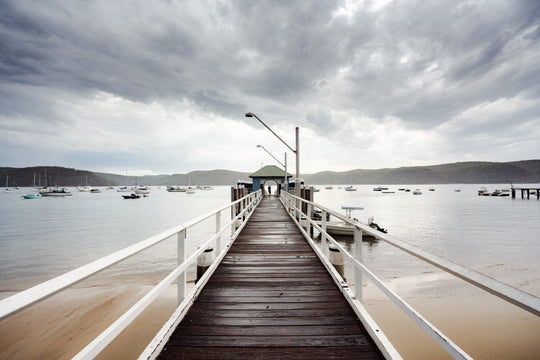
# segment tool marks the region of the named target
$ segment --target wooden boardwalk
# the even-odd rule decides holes
[[[384,359],[378,349],[320,261],[276,197],[265,197],[201,293],[197,300],[176,329],[158,359],[374,359]]]

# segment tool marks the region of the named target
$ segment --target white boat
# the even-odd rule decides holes
[[[146,186],[139,186],[135,188],[134,191],[137,194],[149,194],[150,192],[150,188]]]
[[[490,194],[486,188],[485,187],[481,187],[478,191],[478,196],[489,196]]]
[[[132,192],[132,190],[127,186],[121,186],[123,187],[119,187],[117,190],[117,192]]]
[[[88,186],[78,186],[77,189],[79,192],[90,192],[91,190],[92,189]]]
[[[420,189],[416,189],[413,191],[413,195],[422,195],[422,191],[421,193]]]
[[[195,187],[191,187],[191,186],[187,188],[186,193],[187,194],[194,194],[196,193],[196,189]]]
[[[8,175],[6,175],[6,187],[4,191],[4,192],[8,193],[12,193],[17,191],[18,189],[17,187],[11,188],[8,187]]]
[[[373,187],[373,191],[379,191],[388,190],[389,188],[385,186],[378,186],[374,188]]]
[[[347,187],[346,186],[345,191],[356,191],[357,189],[353,186],[352,185]]]

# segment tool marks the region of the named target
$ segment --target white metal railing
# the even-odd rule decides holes
[[[284,191],[281,194],[281,201],[303,234],[310,243],[338,284],[342,286],[344,293],[353,307],[358,305],[361,313],[366,310],[362,305],[362,278],[364,274],[389,298],[406,314],[455,359],[472,359],[468,355],[418,312],[389,288],[362,263],[361,246],[355,246],[355,254],[351,254],[332,237],[327,231],[327,214],[334,216],[350,226],[353,232],[355,243],[361,243],[362,234],[366,233],[403,251],[437,267],[478,287],[537,316],[540,316],[540,299],[534,296],[428,252],[376,230],[368,226],[320,205],[297,197]],[[354,268],[353,280],[350,284],[337,272],[329,259],[329,244],[335,247]],[[320,250],[312,238],[312,229],[316,229],[321,235]],[[321,221],[313,220],[313,213],[316,209],[320,211]],[[299,204],[303,204],[306,210],[303,214]],[[349,285],[354,286],[354,291],[350,290]],[[377,336],[377,332],[371,335]]]
[[[178,279],[178,296],[179,312],[190,306],[196,295],[204,285],[211,274],[228,250],[261,200],[260,190],[231,203],[147,239],[88,264],[16,294],[0,301],[0,321],[5,319],[91,276],[108,268],[113,265],[166,240],[176,236],[178,249],[177,267],[155,286],[134,305],[82,350],[73,359],[92,359],[98,354],[109,344],[173,282]],[[215,216],[216,231],[214,235],[200,246],[189,256],[185,255],[186,245],[186,231],[201,222]],[[186,295],[186,272],[189,267],[197,262],[197,258],[210,246],[214,247],[217,254],[215,260],[190,293]],[[231,210],[231,220],[221,226],[221,213],[227,209]]]

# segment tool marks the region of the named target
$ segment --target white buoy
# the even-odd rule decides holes
[[[212,247],[205,249],[203,253],[197,258],[197,271],[196,284],[199,280],[204,274],[208,268],[212,263],[214,259],[214,252]]]

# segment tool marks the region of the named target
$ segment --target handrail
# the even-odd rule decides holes
[[[25,290],[0,301],[0,321],[5,319],[93,275],[106,269],[111,266],[176,235],[182,234],[188,229],[213,216],[218,216],[226,209],[234,209],[239,205],[240,211],[232,216],[230,221],[218,229],[214,235],[186,259],[178,259],[179,265],[163,280],[148,293],[81,352],[76,356],[82,359],[91,358],[97,354],[107,345],[169,285],[182,274],[186,271],[188,267],[196,262],[198,257],[208,246],[221,237],[225,230],[239,227],[238,221],[245,221],[261,199],[261,191],[259,190],[233,202],[158,234],[81,267]],[[233,231],[229,236],[229,244],[237,236],[238,231]],[[226,251],[227,245],[222,250]],[[218,252],[222,252],[221,247]]]
[[[539,317],[540,311],[540,299],[534,296],[464,267],[373,229],[367,226],[320,205],[297,197],[287,192],[282,192],[282,201],[306,238],[315,244],[309,233],[308,229],[311,225],[320,232],[322,237],[321,246],[326,247],[325,239],[329,240],[349,261],[357,269],[364,273],[405,313],[411,318],[430,336],[450,354],[455,358],[462,359],[471,359],[468,355],[407,303],[391,290],[364,265],[337,242],[326,230],[326,213],[330,214],[353,226],[354,231],[360,233],[365,232],[381,240],[470,283],[491,293]],[[323,220],[320,225],[312,219],[311,213],[314,208],[321,210]],[[306,205],[308,210],[299,220],[297,215],[301,208],[295,206],[298,200]],[[305,230],[300,222],[305,219],[308,224]],[[354,284],[358,295],[362,284]],[[348,284],[344,279],[340,278],[341,283]],[[328,252],[323,254],[328,257]],[[358,281],[356,275],[354,281]]]

